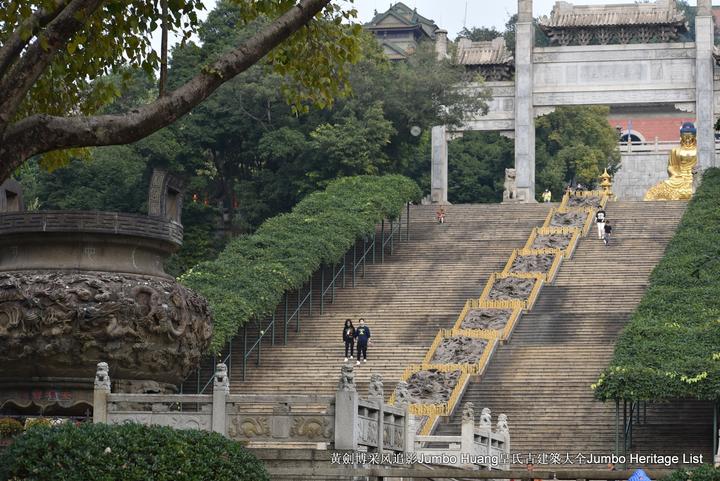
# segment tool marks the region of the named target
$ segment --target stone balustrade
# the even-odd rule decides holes
[[[476,467],[491,469],[508,470],[510,466],[510,437],[507,422],[507,417],[503,414],[499,415],[495,430],[493,430],[491,412],[487,407],[482,410],[479,424],[476,424],[473,403],[469,402],[464,404],[460,436],[416,436],[413,449],[419,461],[428,464],[438,464],[461,468]]]
[[[198,395],[176,394],[121,394],[112,392],[107,362],[98,365],[95,382],[93,404],[93,421],[97,423],[119,424],[126,422],[167,426],[179,429],[194,429],[216,432],[254,448],[299,448],[347,450],[364,452],[408,455],[415,452],[430,464],[471,465],[508,470],[509,438],[506,418],[501,414],[494,432],[491,427],[489,410],[484,410],[479,425],[475,425],[471,402],[465,405],[461,436],[416,436],[414,416],[409,413],[409,398],[400,395],[394,405],[386,404],[381,375],[372,374],[367,397],[361,397],[356,388],[352,363],[343,365],[335,396],[296,395],[230,395],[226,365],[218,364],[214,378],[212,394]],[[447,446],[428,448],[443,443]],[[435,460],[450,459],[451,463]]]

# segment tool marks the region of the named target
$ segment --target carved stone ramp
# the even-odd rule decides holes
[[[573,453],[610,455],[615,450],[615,404],[596,402],[590,387],[610,362],[617,338],[644,294],[652,270],[661,258],[686,207],[684,202],[611,202],[605,207],[614,226],[612,244],[607,247],[599,240],[594,229],[581,241],[572,258],[564,262],[554,283],[545,286],[534,308],[520,318],[510,343],[498,348],[482,379],[472,381],[460,403],[468,401],[491,408],[494,413],[507,413],[512,436],[511,452],[522,453],[523,463],[527,453],[562,453]],[[704,453],[705,462],[712,462],[712,404],[690,401],[647,406],[647,423],[633,428],[633,444],[629,451],[650,454]],[[440,425],[437,434],[456,432],[460,425],[460,414]],[[536,458],[535,464],[538,471],[542,465]],[[622,402],[619,416],[622,423]],[[559,469],[574,468],[561,465]]]
[[[343,360],[342,326],[346,318],[351,318],[357,327],[357,320],[363,316],[371,330],[373,343],[368,350],[368,362],[355,370],[355,378],[361,393],[365,394],[371,373],[380,373],[384,380],[386,393],[391,393],[407,365],[421,362],[440,328],[451,328],[467,299],[479,296],[491,272],[502,270],[513,249],[523,247],[533,227],[541,225],[549,209],[547,205],[486,205],[446,205],[446,223],[441,225],[435,221],[436,206],[415,206],[411,207],[410,242],[396,243],[393,256],[386,255],[384,264],[379,263],[380,250],[376,252],[377,264],[368,263],[365,278],[358,277],[356,287],[351,289],[351,279],[347,278],[348,287],[337,291],[334,305],[326,301],[324,315],[320,314],[318,290],[313,293],[314,304],[311,317],[304,309],[299,334],[291,329],[288,346],[282,346],[282,330],[277,337],[278,341],[273,348],[268,340],[263,344],[261,365],[256,368],[254,353],[248,365],[246,381],[241,382],[242,336],[233,341],[233,358],[230,383],[234,393],[334,394],[338,371]]]

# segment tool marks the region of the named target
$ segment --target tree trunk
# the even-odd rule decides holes
[[[255,35],[202,71],[184,85],[151,103],[123,115],[107,115],[60,117],[40,114],[31,116],[8,125],[6,116],[4,121],[0,110],[0,182],[6,179],[29,158],[35,155],[55,150],[82,147],[125,144],[137,141],[174,122],[204,100],[223,84],[249,68],[296,31],[306,24],[328,4],[331,0],[300,0],[300,2]],[[93,6],[98,1],[84,0]],[[22,75],[25,79],[36,70]]]

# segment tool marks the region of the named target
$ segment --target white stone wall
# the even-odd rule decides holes
[[[614,176],[612,190],[619,200],[642,200],[645,193],[651,187],[661,181],[668,178],[667,169],[669,151],[663,152],[622,153],[621,157],[621,166]]]
[[[600,104],[606,105],[615,104],[678,103],[695,101],[695,43],[662,43],[654,44],[550,47],[536,48],[533,57],[535,67],[534,84],[534,106],[546,106]]]

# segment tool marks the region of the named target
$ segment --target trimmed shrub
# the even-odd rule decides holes
[[[111,425],[86,423],[76,426],[70,422],[59,426],[31,430],[15,438],[15,442],[0,454],[0,479],[44,481],[164,481],[190,481],[203,480],[226,481],[265,481],[269,479],[262,463],[239,444],[218,434],[192,430],[175,430],[169,427],[147,426],[136,424]]]
[[[716,400],[720,397],[720,249],[720,169],[713,168],[706,171],[701,185],[691,201],[661,261],[653,271],[648,289],[616,345],[613,361],[593,386],[597,399],[656,400],[685,399]]]
[[[210,350],[218,351],[249,320],[270,315],[281,301],[283,295],[286,291],[300,288],[321,265],[337,263],[359,238],[374,234],[376,224],[385,218],[396,219],[407,202],[416,200],[422,195],[419,187],[410,179],[398,175],[345,177],[331,182],[324,191],[311,194],[296,205],[292,211],[266,220],[253,235],[236,238],[230,242],[216,260],[200,263],[180,277],[179,281],[207,298],[213,313],[213,334]]]
[[[0,421],[0,438],[10,438],[23,431],[23,425],[18,420],[10,418],[2,418]]]
[[[720,481],[720,469],[715,468],[712,464],[703,464],[691,470],[682,469],[676,470],[670,475],[660,479],[659,481]]]

